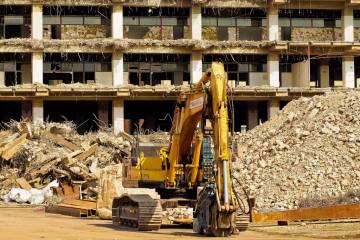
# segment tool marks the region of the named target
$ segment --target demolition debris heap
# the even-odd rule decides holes
[[[39,124],[20,122],[10,122],[8,130],[0,131],[0,196],[4,195],[13,187],[19,187],[25,189],[33,187],[38,189],[42,188],[55,179],[61,182],[84,181],[83,188],[84,197],[88,199],[96,199],[97,193],[97,181],[100,175],[100,171],[107,166],[116,164],[122,162],[123,158],[128,157],[130,153],[131,143],[131,136],[124,134],[117,136],[112,133],[104,131],[92,132],[80,136],[76,131],[73,123],[49,123]]]
[[[360,93],[356,91],[342,93],[332,93],[311,98],[303,98],[290,102],[280,113],[269,121],[244,134],[238,134],[237,142],[243,151],[234,166],[234,174],[242,186],[237,185],[239,191],[243,188],[250,197],[254,197],[256,202],[255,206],[258,210],[275,209],[292,209],[304,207],[313,207],[331,204],[359,202],[360,190]]]

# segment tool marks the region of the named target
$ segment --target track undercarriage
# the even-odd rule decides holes
[[[112,216],[113,224],[122,226],[126,226],[135,228],[140,231],[144,231],[159,230],[161,225],[162,214],[162,210],[160,200],[156,200],[152,199],[149,195],[144,194],[128,195],[126,194],[122,196],[114,199],[112,209]]]

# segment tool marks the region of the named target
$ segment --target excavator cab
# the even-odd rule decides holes
[[[161,153],[165,150],[166,146],[164,144],[147,142],[143,142],[137,141],[133,146],[132,152],[132,156],[130,162],[124,163],[126,167],[123,167],[123,185],[126,187],[147,187],[156,188],[160,186],[165,180],[167,168],[166,160],[162,157]]]

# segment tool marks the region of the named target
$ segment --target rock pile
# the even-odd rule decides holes
[[[318,206],[322,204],[339,202],[344,203],[359,202],[360,182],[360,93],[356,91],[340,93],[330,93],[323,96],[316,96],[312,98],[303,98],[290,102],[280,113],[269,121],[244,134],[239,134],[236,138],[239,151],[234,167],[234,177],[239,180],[240,185],[235,181],[236,189],[241,193],[246,193],[251,197],[256,197],[255,209],[265,211],[271,209],[295,209],[301,207]]]

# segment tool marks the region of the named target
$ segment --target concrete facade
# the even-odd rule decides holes
[[[354,61],[354,57],[343,57],[342,62],[342,67],[343,81],[344,87],[349,88],[354,88],[355,86],[355,70]]]
[[[123,64],[124,66],[123,59],[123,53],[118,52],[114,52],[113,55],[112,64],[113,72],[112,70],[113,76],[112,75],[113,81],[113,86],[120,86],[124,84],[123,72]]]
[[[267,11],[268,17],[268,37],[270,41],[275,41],[279,40],[279,21],[278,10],[277,6],[272,6],[268,8],[268,13]]]
[[[201,7],[192,7],[191,10],[191,33],[192,39],[202,40],[202,20],[201,11]]]
[[[329,83],[330,78],[329,74],[330,70],[329,68],[330,68],[328,64],[322,64],[320,67],[320,87],[325,88],[330,86],[330,81]]]
[[[123,37],[123,6],[121,5],[114,5],[112,9],[112,37],[115,39],[122,39]]]
[[[268,62],[267,66],[268,68],[267,70],[269,78],[269,85],[273,87],[280,87],[280,82],[279,63],[279,55],[277,54],[269,54],[268,57]]]
[[[179,92],[162,92],[153,85],[153,90],[141,85],[133,89],[128,88],[129,79],[159,75],[166,72],[160,82],[169,84],[169,80],[179,86],[190,79],[190,83],[196,83],[204,73],[203,60],[204,56],[212,54],[221,56],[232,64],[229,68],[232,73],[234,99],[248,102],[247,124],[250,129],[258,124],[259,111],[255,106],[259,93],[254,90],[241,88],[245,84],[259,87],[266,85],[261,93],[261,101],[269,101],[267,115],[271,118],[279,109],[280,100],[288,101],[299,96],[321,94],[330,90],[318,89],[315,94],[312,88],[330,88],[336,80],[345,88],[355,88],[355,79],[360,78],[360,73],[356,73],[355,56],[359,56],[360,44],[354,40],[354,11],[360,11],[360,5],[353,1],[347,6],[342,0],[328,1],[325,5],[321,0],[303,1],[301,5],[296,1],[262,1],[245,4],[241,1],[232,1],[233,4],[212,0],[207,3],[193,4],[188,0],[180,4],[166,1],[154,5],[151,1],[117,1],[111,4],[102,3],[101,7],[108,8],[110,18],[109,25],[102,29],[97,39],[73,39],[69,41],[62,39],[54,41],[49,37],[43,40],[44,24],[44,6],[29,0],[13,0],[3,4],[24,4],[31,5],[31,37],[26,44],[0,45],[0,53],[31,53],[31,64],[23,64],[20,71],[32,72],[23,77],[22,83],[30,83],[39,85],[44,84],[44,76],[46,65],[43,60],[45,53],[72,53],[111,54],[111,67],[95,66],[99,70],[93,76],[84,70],[84,79],[90,83],[95,79],[96,83],[107,82],[106,86],[89,87],[83,86],[88,92],[73,85],[70,90],[65,88],[53,90],[53,86],[44,86],[16,92],[15,100],[32,102],[32,115],[34,120],[39,121],[44,119],[43,100],[61,100],[112,101],[106,111],[104,105],[100,105],[99,113],[102,119],[111,118],[105,112],[112,113],[112,119],[107,119],[108,123],[113,126],[115,134],[124,130],[125,117],[126,100],[137,101],[174,101]],[[333,19],[342,41],[327,41],[308,39],[299,41],[282,39],[292,29],[286,29],[287,20],[281,14],[282,9],[294,9],[300,11],[307,9],[341,12],[341,26],[337,26],[337,14]],[[174,25],[172,16],[165,16],[164,26],[158,27],[155,20],[154,26],[147,24],[153,31],[146,32],[157,37],[147,36],[147,40],[139,39],[133,41],[124,35],[124,27],[130,20],[126,10],[147,7],[153,11],[160,7],[188,9],[188,15],[183,29],[178,28],[179,18]],[[157,55],[161,54],[186,55],[190,58],[189,64],[176,70],[177,65],[164,61],[161,66],[141,62],[136,66],[127,66],[124,57],[132,54]],[[266,11],[260,19],[243,17],[226,19],[223,15],[206,19],[203,14],[205,8],[253,9]],[[8,85],[8,90],[0,90],[0,100],[8,100],[15,96],[7,91],[12,87],[5,78],[5,71],[0,73],[0,85]],[[261,40],[237,40],[246,26],[251,30],[251,37],[261,35]],[[229,41],[203,41],[204,26],[206,26],[209,35],[221,38],[228,36]],[[54,72],[74,78],[75,72],[50,69],[48,73]],[[322,56],[329,61],[319,63],[311,70],[310,63],[317,60],[317,56]],[[306,57],[288,63],[292,66],[283,70],[287,60],[296,55]],[[141,23],[146,20],[140,18],[130,23],[141,31]],[[85,0],[81,2],[81,7],[92,7],[93,3]],[[334,64],[340,76],[332,77],[331,71]],[[254,56],[264,55],[265,61],[251,60]],[[241,62],[232,60],[232,55],[242,55]],[[58,0],[57,5],[68,6],[69,2]],[[316,78],[317,84],[311,86],[311,78]],[[337,58],[342,60],[331,64],[330,61]],[[312,32],[311,26],[307,28],[305,32]],[[313,32],[317,32],[320,27],[314,27]],[[150,70],[149,74],[143,72],[145,68]],[[299,93],[294,88],[302,88]],[[172,40],[176,34],[178,40]],[[170,39],[162,38],[170,35]],[[137,67],[139,72],[133,73]],[[109,31],[105,38],[104,32]],[[47,7],[53,3],[46,3]],[[154,74],[156,68],[160,69]],[[309,55],[311,60],[306,60]],[[18,70],[14,70],[16,76]]]
[[[113,125],[114,133],[117,134],[123,131],[124,131],[124,101],[119,99],[115,99],[112,103],[113,109]]]
[[[354,40],[354,17],[353,15],[354,9],[350,7],[346,7],[342,12],[342,17],[343,31],[344,41],[347,42],[353,42]]]
[[[280,102],[281,101],[277,100],[270,99],[268,102],[268,118],[270,119],[275,116],[277,115],[280,110]]]
[[[191,54],[190,69],[190,71],[191,83],[195,83],[199,81],[202,76],[203,72],[202,65],[202,57],[201,53],[195,52]],[[206,71],[206,69],[203,70]]]
[[[42,123],[44,120],[44,104],[43,100],[39,99],[34,99],[32,102],[32,112],[33,122]]]
[[[257,126],[259,123],[258,103],[257,101],[256,101],[249,101],[248,104],[248,112],[247,116],[248,124],[248,130],[250,130]]]
[[[32,25],[32,38],[35,39],[42,39],[43,37],[43,6],[41,5],[32,5],[32,19],[31,17]]]
[[[43,83],[43,53],[41,52],[33,52],[32,55],[32,83],[36,83],[41,84]]]

